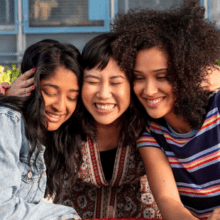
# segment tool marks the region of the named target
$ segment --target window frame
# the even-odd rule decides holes
[[[17,0],[14,0],[14,25],[5,25],[0,25],[0,35],[16,35],[18,32],[18,23],[19,25],[18,18],[18,14],[17,7],[18,9],[18,4]],[[12,31],[8,31],[6,30],[5,32],[4,27],[5,26],[5,27],[14,26],[14,30]],[[2,31],[1,29],[2,26]]]
[[[29,0],[23,0],[23,21],[24,21],[23,25],[24,29],[24,33],[28,34],[32,34],[37,33],[35,34],[50,33],[82,33],[101,32],[109,32],[110,30],[110,20],[111,22],[110,15],[110,9],[109,4],[110,4],[109,0],[107,0],[108,4],[105,4],[105,18],[103,19],[104,21],[104,26],[92,26],[72,27],[64,27],[60,26],[54,27],[30,27],[29,24]]]

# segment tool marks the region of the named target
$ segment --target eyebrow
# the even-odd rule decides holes
[[[121,78],[125,79],[125,77],[121,75],[118,75],[110,77],[112,79],[117,78]]]
[[[154,70],[151,72],[156,72],[165,71],[169,70],[166,68],[162,68],[160,69]],[[132,70],[135,72],[142,73],[142,71],[136,70]]]
[[[48,87],[46,86],[51,87],[57,89],[59,89],[59,87],[55,85],[48,83],[47,84],[43,84],[43,86],[45,86]],[[71,89],[68,91],[73,92],[77,92],[78,94],[79,90],[75,89]]]
[[[97,76],[93,75],[89,74],[90,75],[86,75],[85,78],[86,80],[86,78],[90,78],[101,79]]]
[[[90,78],[91,76],[91,78],[100,79],[100,77],[94,75],[88,74],[90,75],[85,76],[85,80],[86,78]],[[121,75],[118,75],[110,77],[110,79],[121,78],[125,79],[125,77]]]

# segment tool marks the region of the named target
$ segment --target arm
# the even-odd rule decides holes
[[[13,112],[9,112],[6,108],[0,108],[0,168],[1,166],[0,175],[0,220],[9,220],[13,219],[22,220],[37,220],[42,219],[44,220],[59,219],[59,217],[63,219],[73,218],[77,216],[75,211],[73,208],[64,206],[47,203],[42,200],[38,203],[29,203],[25,201],[25,198],[27,193],[24,188],[21,188],[21,173],[19,167],[20,155],[20,151],[24,142],[24,125],[22,117],[17,113]],[[16,196],[19,190],[20,196]],[[23,184],[24,187],[27,185]],[[23,190],[25,192],[22,194]]]
[[[13,81],[11,85],[8,85],[10,84],[4,82],[0,84],[0,93],[7,96],[25,96],[30,95],[30,92],[34,89],[33,85],[34,81],[34,78],[33,77],[29,79],[30,76],[34,73],[35,69],[31,69],[33,70],[30,70],[21,75]]]
[[[140,147],[139,150],[141,155],[144,162],[147,177],[149,181],[150,187],[157,203],[162,215],[163,220],[194,220],[199,219],[192,215],[190,211],[183,206],[179,196],[179,193],[175,181],[171,167],[166,156],[162,150],[158,148],[152,147]]]

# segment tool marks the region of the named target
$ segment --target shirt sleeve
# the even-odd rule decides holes
[[[150,132],[145,129],[145,130],[141,135],[137,141],[136,144],[137,148],[142,147],[155,147],[160,149],[163,150],[152,135],[151,136]]]
[[[11,87],[11,85],[10,84],[6,82],[2,82],[1,84],[0,82],[0,94],[5,95],[7,89]]]
[[[14,219],[19,220],[41,220],[39,219],[49,220],[79,218],[73,208],[65,206],[48,203],[42,200],[38,203],[28,203],[22,198],[16,196],[16,193],[20,187],[21,183],[21,173],[18,166],[21,146],[22,144],[22,132],[24,125],[22,125],[23,120],[20,114],[15,112],[13,115],[11,111],[0,111],[0,220],[10,220]]]

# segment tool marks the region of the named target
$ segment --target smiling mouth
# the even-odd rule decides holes
[[[50,122],[58,122],[60,119],[62,115],[55,115],[49,112],[45,112],[45,114],[47,118]]]
[[[147,102],[149,106],[154,107],[158,105],[164,98],[165,97],[159,97],[161,98],[151,99],[147,99]]]
[[[114,104],[101,104],[95,103],[95,106],[98,111],[103,113],[107,113],[113,111],[116,105]]]

